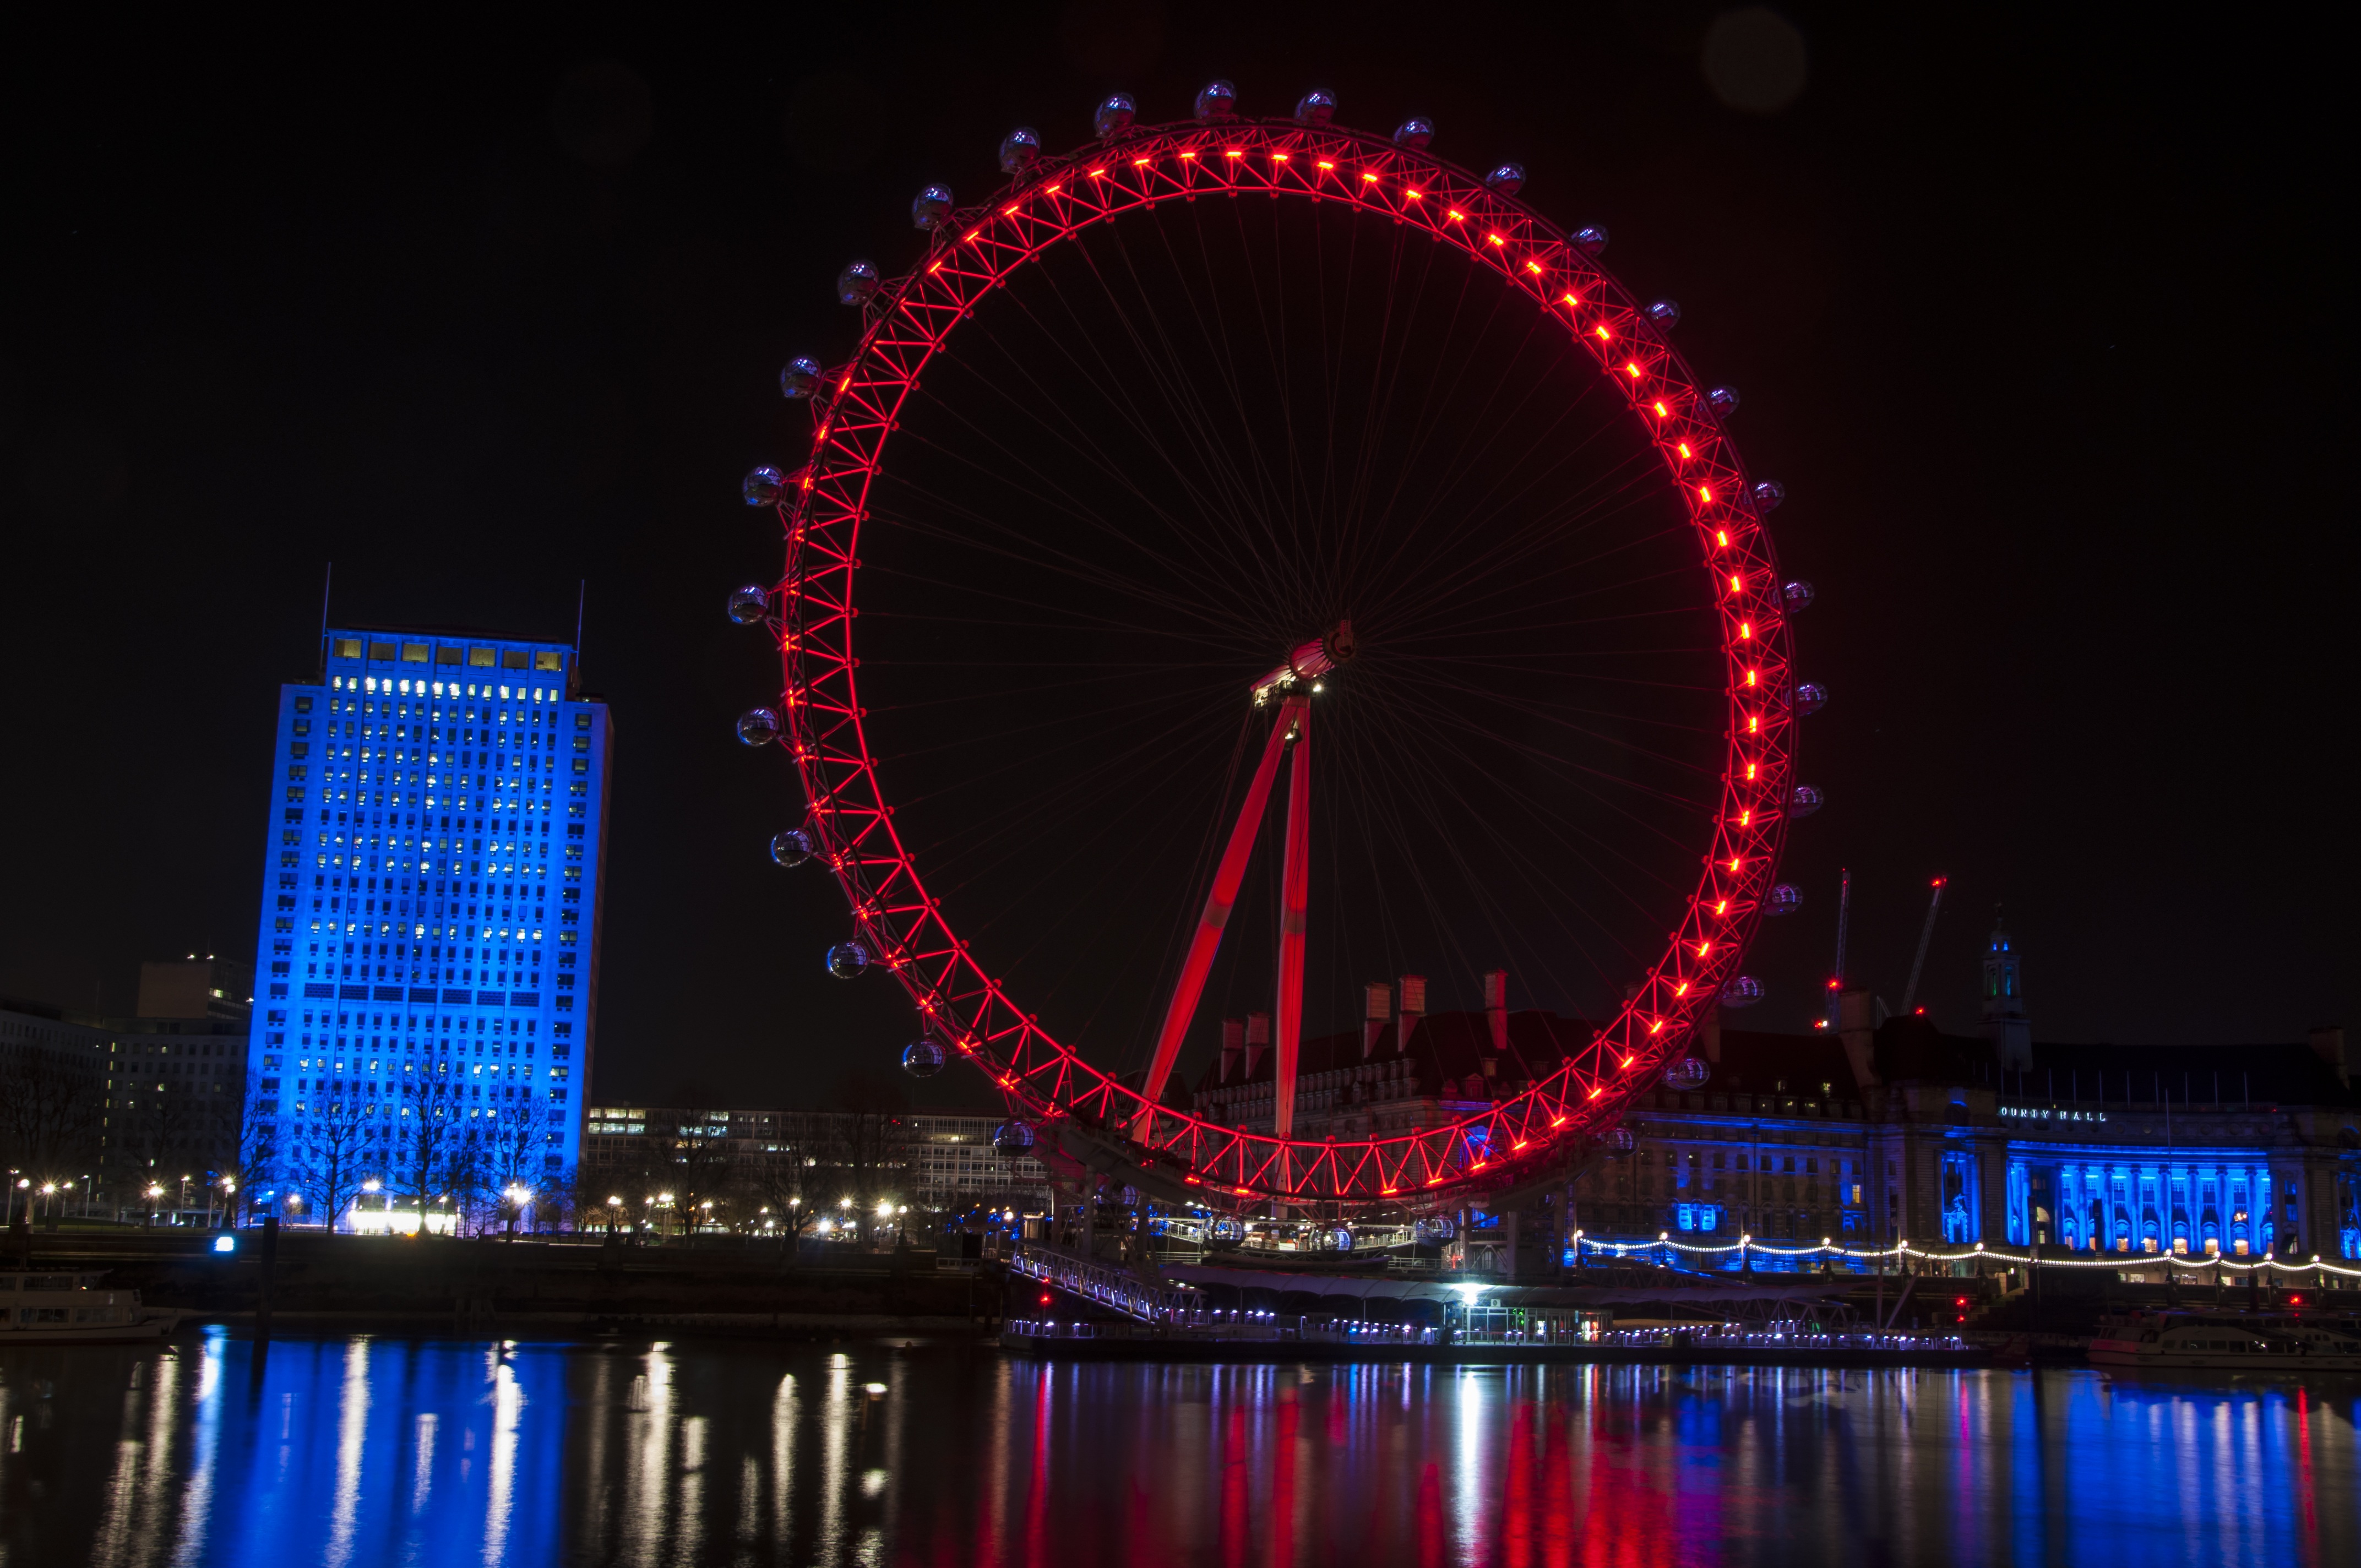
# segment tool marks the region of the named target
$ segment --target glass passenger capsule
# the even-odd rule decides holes
[[[1682,316],[1681,308],[1677,302],[1667,299],[1658,301],[1648,306],[1645,313],[1649,320],[1662,332],[1670,332],[1678,325]]]
[[[818,389],[822,375],[822,368],[817,361],[807,356],[797,356],[782,368],[779,378],[780,389],[784,397],[793,400],[809,397]]]
[[[1304,94],[1296,106],[1293,116],[1299,124],[1312,126],[1327,126],[1332,122],[1336,107],[1335,98],[1327,92],[1315,89]]]
[[[739,625],[757,624],[766,620],[770,612],[770,590],[763,585],[750,583],[732,590],[729,598],[727,612],[730,620]]]
[[[862,975],[872,960],[867,950],[859,941],[848,941],[830,948],[826,956],[826,963],[829,973],[840,980],[851,980]]]
[[[1792,613],[1808,609],[1815,602],[1816,591],[1809,580],[1795,579],[1784,585],[1783,595],[1788,610]]]
[[[1013,1120],[999,1126],[994,1135],[994,1147],[1004,1157],[1015,1158],[1029,1154],[1035,1146],[1036,1135],[1032,1125],[1021,1120]]]
[[[1809,817],[1820,809],[1825,803],[1825,794],[1817,787],[1806,784],[1797,784],[1792,794],[1789,806],[1790,818],[1798,819]]]
[[[934,1040],[922,1038],[907,1045],[901,1055],[901,1064],[905,1071],[917,1078],[930,1078],[941,1072],[947,1059],[947,1054],[942,1046]]]
[[[1526,179],[1526,170],[1521,163],[1511,161],[1500,164],[1484,177],[1487,186],[1504,194],[1515,195],[1521,189]]]
[[[758,707],[742,713],[736,723],[736,732],[741,742],[751,747],[758,747],[774,742],[780,739],[783,728],[779,714],[766,707]]]
[[[1731,1008],[1741,1008],[1753,1005],[1763,1000],[1766,992],[1761,981],[1752,976],[1740,975],[1728,981],[1721,990],[1720,1000],[1723,1005]]]
[[[920,230],[930,230],[945,221],[954,207],[954,198],[950,188],[944,184],[935,183],[927,186],[914,198],[911,207],[911,218],[914,228]]]
[[[1422,150],[1428,147],[1436,132],[1431,120],[1422,116],[1411,116],[1399,126],[1393,135],[1393,140],[1397,145],[1415,150]]]
[[[1232,119],[1235,115],[1236,90],[1230,81],[1216,79],[1201,90],[1194,102],[1194,117],[1202,122],[1218,122]]]
[[[1137,111],[1135,101],[1127,93],[1115,93],[1102,101],[1093,113],[1093,133],[1103,140],[1113,137],[1130,127],[1135,121]]]
[[[1798,716],[1809,715],[1817,712],[1826,706],[1829,696],[1828,689],[1820,684],[1807,682],[1795,686],[1792,707]]]
[[[1585,255],[1597,256],[1608,247],[1609,236],[1606,228],[1598,225],[1587,225],[1577,231],[1573,237],[1574,247]]]
[[[775,864],[785,868],[794,868],[811,859],[818,848],[813,836],[807,829],[789,828],[774,835],[770,841],[769,852]]]
[[[1041,151],[1038,133],[1031,127],[1021,126],[1013,130],[1004,137],[998,148],[998,164],[1004,173],[1019,174],[1028,169],[1038,160]]]
[[[880,284],[880,274],[873,264],[864,260],[856,260],[846,267],[840,274],[836,287],[840,302],[849,306],[864,306],[874,295]]]
[[[1708,405],[1716,415],[1725,418],[1735,412],[1741,402],[1741,395],[1736,389],[1725,385],[1713,387],[1708,394]]]
[[[1611,1160],[1627,1157],[1636,1150],[1636,1138],[1629,1129],[1617,1127],[1603,1135],[1599,1143]]]
[[[1786,493],[1783,485],[1779,481],[1767,479],[1757,483],[1752,492],[1759,513],[1766,514],[1776,510],[1784,500]]]
[[[787,484],[783,474],[774,466],[761,466],[749,472],[741,482],[741,495],[749,507],[771,506],[777,504]]]
[[[1710,1067],[1705,1060],[1694,1056],[1686,1056],[1666,1070],[1664,1081],[1665,1086],[1678,1091],[1688,1092],[1702,1088],[1711,1076]]]
[[[1763,912],[1767,917],[1778,917],[1795,913],[1802,907],[1804,901],[1803,892],[1796,884],[1782,883],[1773,886],[1764,902]]]

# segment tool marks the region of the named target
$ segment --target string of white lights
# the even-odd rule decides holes
[[[1842,1247],[1831,1242],[1795,1248],[1781,1247],[1743,1236],[1736,1243],[1715,1246],[1681,1243],[1663,1232],[1654,1242],[1619,1242],[1591,1239],[1578,1230],[1574,1234],[1578,1245],[1620,1255],[1669,1250],[1697,1255],[1725,1255],[1742,1252],[1785,1257],[1824,1257],[1853,1261],[1906,1257],[1935,1262],[1995,1261],[2013,1266],[2124,1269],[2165,1266],[2191,1271],[2209,1268],[2247,1272],[2271,1268],[2285,1273],[2321,1273],[2361,1279],[2361,1269],[2325,1262],[2316,1254],[2307,1262],[2288,1262],[2272,1255],[2244,1262],[2220,1255],[2197,1259],[2176,1254],[2124,1254],[2085,1258],[2034,1257],[1990,1248],[1980,1243],[1959,1252],[1939,1252],[1913,1246],[1905,1239],[1885,1248]]]

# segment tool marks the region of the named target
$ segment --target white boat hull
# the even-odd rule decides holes
[[[2276,1350],[2232,1353],[2162,1350],[2153,1344],[2101,1339],[2092,1341],[2087,1354],[2092,1365],[2116,1369],[2144,1371],[2332,1372],[2361,1373],[2361,1356],[2327,1354],[2303,1354]]]
[[[0,1351],[22,1347],[51,1347],[62,1345],[144,1343],[159,1342],[170,1336],[182,1315],[177,1310],[152,1310],[143,1312],[137,1321],[126,1323],[11,1325],[0,1329]]]

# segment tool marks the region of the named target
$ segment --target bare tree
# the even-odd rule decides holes
[[[451,1199],[460,1232],[472,1223],[478,1234],[481,1234],[485,1200],[491,1188],[492,1158],[481,1123],[455,1123],[454,1131],[456,1135],[444,1163],[445,1191]]]
[[[497,1210],[512,1235],[523,1205],[513,1196],[519,1190],[537,1190],[541,1158],[546,1144],[535,1108],[509,1111],[489,1124],[483,1137],[489,1176],[494,1187]]]
[[[621,1204],[609,1204],[609,1198],[620,1199],[629,1181],[611,1170],[603,1170],[579,1163],[564,1173],[576,1233],[580,1235],[595,1229],[611,1234],[616,1227],[636,1217],[636,1209],[628,1214],[620,1212]]]
[[[401,1201],[415,1205],[423,1230],[425,1215],[434,1212],[452,1185],[452,1163],[459,1142],[441,1085],[420,1086],[426,1091],[406,1107],[410,1114],[397,1118],[390,1186]]]
[[[248,1090],[230,1169],[226,1172],[237,1184],[229,1207],[229,1223],[235,1224],[240,1199],[250,1214],[256,1190],[279,1175],[281,1151],[277,1128],[277,1092],[269,1095],[267,1112],[258,1082]]]
[[[93,1144],[99,1124],[99,1086],[94,1075],[46,1050],[27,1049],[14,1054],[0,1076],[0,1142],[12,1164],[27,1172],[49,1176],[79,1165]]]
[[[815,1202],[811,1177],[820,1168],[807,1164],[807,1143],[794,1139],[775,1153],[766,1155],[755,1167],[751,1185],[755,1197],[767,1211],[782,1240],[792,1243],[822,1216],[821,1206]]]
[[[5,1147],[7,1164],[24,1172],[36,1190],[49,1181],[70,1181],[92,1166],[100,1141],[103,1104],[102,1080],[94,1069],[55,1051],[28,1047],[11,1052],[0,1075],[0,1147]],[[54,1228],[57,1206],[50,1206],[50,1225]]]
[[[359,1100],[345,1090],[328,1091],[328,1097],[312,1102],[307,1116],[303,1101],[297,1102],[297,1114],[304,1117],[291,1146],[287,1163],[290,1179],[306,1194],[330,1234],[365,1179],[364,1155],[373,1126]]]
[[[694,1229],[706,1214],[704,1204],[714,1203],[726,1216],[734,1181],[726,1114],[717,1123],[714,1113],[690,1111],[693,1120],[680,1124],[673,1140],[670,1188],[675,1193],[675,1212],[686,1217],[686,1227]]]
[[[125,1126],[116,1147],[136,1162],[142,1190],[151,1182],[160,1185],[169,1196],[177,1197],[177,1178],[198,1161],[198,1132],[195,1114],[186,1095],[170,1093],[159,1083],[151,1089],[142,1084],[137,1110],[115,1119]]]
[[[907,1092],[897,1076],[871,1068],[854,1068],[838,1078],[832,1097],[834,1113],[821,1124],[828,1133],[826,1152],[816,1155],[820,1166],[836,1166],[858,1211],[866,1216],[873,1202],[889,1185],[895,1185],[902,1151],[901,1119],[907,1107]]]

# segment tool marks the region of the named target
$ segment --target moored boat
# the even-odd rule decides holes
[[[2276,1372],[2361,1371],[2361,1342],[2338,1324],[2274,1315],[2267,1318],[2170,1310],[2137,1313],[2108,1322],[2092,1341],[2087,1354],[2093,1365],[2115,1369],[2147,1371],[2214,1370]]]
[[[0,1269],[0,1348],[87,1343],[107,1344],[154,1342],[170,1335],[181,1314],[175,1310],[143,1307],[137,1291],[98,1288],[102,1273]]]

